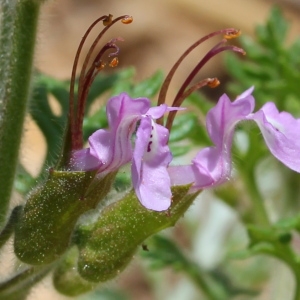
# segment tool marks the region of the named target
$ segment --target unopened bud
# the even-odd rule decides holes
[[[52,171],[47,181],[30,195],[21,214],[20,219],[15,230],[15,238],[14,245],[15,253],[21,261],[34,265],[47,264],[55,260],[68,249],[72,233],[75,225],[80,215],[93,208],[104,198],[109,191],[114,178],[115,174],[110,174],[100,180],[94,178],[96,172],[80,172]]]
[[[77,267],[78,251],[77,247],[73,247],[67,254],[64,258],[60,263],[53,273],[53,284],[56,290],[62,294],[71,297],[75,297],[92,290],[96,287],[97,284],[89,282],[85,280],[78,274]]]
[[[103,211],[96,223],[88,225],[82,225],[77,232],[74,237],[79,249],[78,270],[81,276],[85,279],[92,282],[103,282],[111,279],[120,274],[133,258],[137,248],[142,244],[145,239],[163,229],[174,225],[189,207],[198,194],[187,194],[190,186],[177,186],[172,189],[173,195],[171,208],[168,211],[160,212],[148,210],[140,204],[132,191],[121,200],[112,204],[105,209]]]

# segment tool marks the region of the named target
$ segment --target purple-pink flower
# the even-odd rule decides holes
[[[172,197],[170,185],[170,179],[168,175],[167,168],[172,159],[171,153],[167,144],[169,135],[168,130],[164,127],[155,123],[154,120],[159,118],[165,113],[172,110],[177,110],[180,108],[171,108],[164,104],[159,106],[150,108],[150,101],[145,98],[132,99],[125,92],[117,96],[112,98],[108,101],[107,108],[107,114],[109,129],[101,129],[92,134],[88,141],[90,148],[74,151],[72,158],[72,168],[75,170],[83,170],[85,171],[97,169],[99,176],[104,176],[109,173],[117,170],[128,162],[132,161],[132,180],[133,186],[140,201],[146,208],[157,210],[165,210],[170,206]],[[132,136],[135,131],[138,120],[140,122],[136,134],[135,149],[132,148]],[[159,199],[154,208],[152,199]]]
[[[147,117],[142,119],[139,128],[138,128],[133,156],[132,167],[132,181],[136,194],[140,201],[146,208],[158,210],[159,211],[168,209],[171,203],[171,199],[172,195],[170,187],[170,179],[168,175],[167,168],[172,160],[172,156],[169,148],[167,144],[168,142],[169,133],[167,129],[160,125],[156,124],[152,118]],[[155,201],[157,197],[160,201]],[[155,207],[152,205],[155,203]]]
[[[299,173],[300,171],[300,119],[296,119],[290,114],[286,112],[279,112],[274,103],[268,102],[257,112],[248,116],[247,119],[254,120],[258,125],[263,135],[265,141],[272,154],[289,168]]]
[[[132,99],[125,93],[123,93],[118,96],[112,98],[108,101],[107,108],[107,116],[109,127],[109,129],[101,129],[92,134],[88,140],[90,148],[73,152],[73,168],[76,170],[90,170],[97,169],[99,173],[103,176],[110,172],[118,170],[122,166],[130,161],[132,157],[132,146],[131,137],[135,130],[137,121],[150,109],[150,101],[145,98]]]
[[[245,120],[253,120],[257,123],[272,154],[279,160],[293,170],[300,172],[300,120],[294,118],[286,112],[279,113],[274,104],[270,102],[264,105],[262,109],[253,114],[255,102],[252,94],[253,88],[249,88],[232,103],[226,94],[221,96],[216,106],[209,111],[207,115],[206,127],[214,146],[204,148],[198,152],[196,156],[189,165],[177,166],[170,166],[172,159],[172,155],[168,146],[169,130],[154,121],[170,110],[178,110],[178,108],[171,108],[164,104],[157,107],[150,108],[150,101],[145,98],[132,99],[124,93],[112,98],[107,105],[107,115],[110,128],[105,130],[101,129],[95,132],[89,139],[90,148],[76,151],[73,156],[75,169],[88,170],[97,169],[100,176],[119,169],[123,165],[131,161],[132,183],[139,201],[147,208],[152,210],[161,211],[168,209],[171,204],[172,195],[171,190],[171,185],[179,185],[192,184],[191,193],[204,188],[212,187],[222,184],[230,178],[232,164],[231,159],[231,150],[234,131],[236,124]],[[132,134],[136,132],[135,142],[132,141]]]
[[[179,166],[171,167],[169,171],[173,185],[178,185],[190,183],[193,183],[192,189],[195,190],[203,188],[215,186],[220,184],[227,180],[230,176],[231,170],[231,149],[234,130],[237,123],[245,119],[254,109],[254,97],[251,95],[253,88],[251,88],[238,97],[234,102],[231,102],[227,95],[225,94],[221,96],[216,106],[209,111],[207,115],[206,124],[207,130],[210,137],[214,144],[214,146],[205,148],[199,151],[196,156],[192,161],[192,164],[188,166]],[[181,176],[183,169],[190,178]]]

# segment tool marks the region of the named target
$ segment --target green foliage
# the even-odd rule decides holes
[[[261,25],[256,28],[256,33],[255,40],[247,36],[242,36],[240,41],[247,54],[244,60],[230,54],[227,55],[226,64],[229,74],[237,81],[229,84],[229,90],[237,95],[254,84],[255,88],[254,94],[259,107],[268,101],[275,102],[279,110],[293,111],[296,116],[300,116],[299,88],[300,74],[300,57],[298,54],[300,50],[300,39],[295,40],[291,45],[286,46],[286,41],[289,25],[278,8],[273,8],[266,25]]]
[[[113,95],[117,95],[123,92],[128,93],[131,97],[136,98],[141,97],[152,98],[156,95],[163,80],[163,76],[161,71],[156,72],[153,76],[137,84],[133,80],[135,73],[134,68],[128,68],[118,73],[118,80],[113,86],[111,94]],[[86,118],[85,118],[83,126],[84,136],[86,140],[92,133],[101,128],[107,128],[108,125],[106,115],[106,108],[104,104],[101,108],[92,115]]]
[[[26,196],[30,191],[36,184],[36,181],[34,177],[29,174],[24,167],[20,164],[19,165],[17,170],[16,179],[15,177],[14,187],[18,193],[22,195],[22,196]]]
[[[229,90],[234,93],[240,93],[251,86],[255,86],[254,94],[258,108],[268,101],[273,101],[279,110],[289,111],[296,117],[300,117],[300,88],[299,84],[300,78],[300,39],[295,40],[292,44],[287,45],[286,41],[289,25],[278,8],[273,8],[265,25],[261,25],[256,28],[256,34],[254,39],[246,36],[241,38],[241,43],[247,54],[244,59],[240,59],[233,55],[227,55],[226,64],[228,72],[236,80],[228,85]],[[281,185],[283,191],[280,201],[282,208],[278,211],[282,219],[274,224],[270,224],[261,191],[258,187],[258,181],[264,179],[256,173],[257,167],[267,155],[266,147],[261,144],[261,138],[256,131],[251,130],[251,134],[247,129],[248,148],[243,152],[236,145],[234,153],[237,162],[236,166],[238,171],[242,176],[248,194],[254,206],[244,216],[244,220],[247,224],[248,235],[250,240],[248,249],[232,254],[235,258],[247,258],[259,254],[270,255],[286,263],[293,272],[296,279],[296,285],[295,300],[300,296],[299,287],[300,283],[299,264],[299,257],[295,252],[292,245],[293,231],[299,231],[299,217],[296,213],[299,205],[299,175],[277,164],[277,171],[283,174]],[[241,130],[245,131],[245,127],[241,126]]]
[[[25,117],[29,100],[32,68],[40,5],[37,1],[19,1],[15,2],[7,1],[1,1],[0,4],[1,17],[0,22],[0,124],[0,181],[1,185],[0,194],[0,226],[4,223],[8,210],[17,169],[22,135]]]
[[[209,271],[203,269],[194,261],[189,257],[191,256],[183,253],[183,252],[174,242],[167,238],[160,235],[155,235],[148,240],[147,243],[148,251],[141,252],[141,256],[149,260],[150,268],[154,270],[159,270],[168,267],[172,268],[175,272],[180,272],[190,279],[201,292],[203,292],[208,299],[232,299],[234,296],[243,294],[248,295],[255,295],[256,291],[236,287],[225,273],[217,269]]]
[[[162,83],[163,79],[163,73],[160,71],[158,71],[148,78],[144,80],[139,83],[134,82],[133,78],[135,74],[135,70],[133,68],[129,68],[124,70],[120,73],[121,79],[119,84],[115,85],[112,91],[112,95],[117,95],[123,92],[128,93],[132,98],[143,97],[152,99],[158,92]]]
[[[187,98],[183,104],[183,107],[186,107],[187,111],[181,114],[179,113],[175,118],[170,137],[170,144],[172,148],[173,142],[179,142],[184,140],[188,140],[192,144],[206,146],[211,144],[211,141],[207,133],[205,123],[205,117],[209,109],[212,109],[213,103],[206,99],[199,93],[194,93]]]
[[[20,206],[16,206],[12,211],[10,216],[5,226],[0,233],[0,248],[3,246],[10,237],[14,231],[15,227],[15,226],[19,220],[21,209],[22,211],[22,207]]]
[[[24,300],[30,292],[31,287],[45,277],[49,272],[53,266],[49,264],[48,266],[38,267],[28,267],[24,268],[12,277],[5,280],[0,283],[0,294],[2,299],[13,300]]]
[[[31,103],[30,113],[32,117],[41,130],[47,142],[47,152],[44,167],[53,166],[57,160],[58,156],[58,151],[64,132],[68,113],[69,93],[69,81],[62,82],[52,77],[37,73],[36,76]],[[114,74],[108,75],[97,76],[91,88],[87,99],[86,110],[88,112],[90,107],[97,98],[110,89],[122,78],[122,74]],[[51,109],[49,102],[49,95],[54,96],[60,106],[61,113],[57,116]]]
[[[258,109],[268,101],[273,101],[281,112],[282,110],[290,112],[296,117],[300,117],[300,103],[299,99],[300,89],[299,83],[300,77],[300,58],[298,54],[300,49],[300,38],[287,45],[286,38],[288,35],[289,24],[279,9],[275,7],[271,11],[269,19],[262,25],[257,26],[255,37],[241,36],[241,45],[248,55],[242,58],[229,54],[226,57],[226,65],[228,73],[232,76],[234,80],[229,82],[228,87],[229,91],[236,95],[242,92],[251,86],[255,86],[254,95]],[[235,144],[233,154],[239,174],[242,174],[244,180],[250,177],[259,175],[255,173],[258,166],[265,158],[269,156],[267,148],[262,142],[262,138],[257,129],[251,128],[250,132],[248,124],[241,124],[239,128],[246,138],[248,146],[243,151],[238,143]],[[281,201],[282,205],[281,213],[283,218],[291,213],[293,208],[298,210],[299,196],[299,176],[276,162],[277,168],[284,176],[282,176],[282,188],[283,192]],[[253,214],[252,212],[247,215],[253,220]],[[249,192],[254,189],[252,187]]]

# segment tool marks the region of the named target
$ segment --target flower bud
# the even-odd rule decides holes
[[[163,229],[174,225],[188,208],[199,193],[187,194],[190,186],[178,186],[172,189],[173,195],[172,204],[169,210],[161,212],[153,211],[147,209],[140,204],[133,191],[128,194],[121,200],[106,207],[96,222],[92,224],[80,226],[75,235],[74,238],[79,248],[78,271],[83,278],[92,282],[103,282],[111,279],[115,277],[126,267],[133,257],[138,246],[147,238],[153,234]]]
[[[111,173],[102,179],[97,179],[94,172],[77,172],[55,171],[52,170],[48,179],[41,187],[31,193],[22,212],[18,223],[15,230],[15,241],[14,243],[15,253],[21,261],[34,265],[47,264],[57,259],[68,248],[73,229],[80,215],[95,207],[104,197],[109,191],[115,175],[115,173]]]
[[[64,259],[60,262],[59,266],[56,268],[53,274],[53,283],[56,290],[62,294],[71,297],[75,297],[92,290],[97,286],[97,284],[89,282],[85,280],[79,275],[76,267],[78,256],[78,251],[77,247],[73,247],[67,254]]]

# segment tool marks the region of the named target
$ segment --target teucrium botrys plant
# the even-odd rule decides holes
[[[156,107],[149,100],[155,93],[149,95],[150,79],[143,89],[123,89],[125,79],[120,79],[116,88],[120,92],[107,101],[105,113],[103,108],[91,118],[87,116],[85,125],[93,119],[101,119],[101,126],[93,124],[93,131],[83,133],[85,113],[91,103],[91,93],[95,99],[100,92],[95,92],[96,75],[107,66],[114,67],[118,66],[119,42],[123,41],[121,37],[114,38],[98,48],[107,30],[116,23],[130,24],[133,18],[126,15],[113,19],[112,14],[98,18],[88,29],[83,37],[75,56],[70,85],[68,113],[66,109],[64,83],[52,81],[46,76],[39,76],[32,99],[43,113],[32,115],[47,138],[48,151],[44,166],[50,165],[38,179],[38,185],[33,188],[35,179],[29,176],[28,184],[23,191],[28,191],[25,205],[15,207],[0,234],[0,246],[4,245],[14,232],[14,252],[23,265],[14,276],[0,284],[0,298],[11,299],[24,299],[33,285],[52,270],[54,287],[60,292],[69,296],[76,296],[94,289],[100,284],[118,276],[128,265],[141,245],[153,255],[143,243],[148,237],[168,227],[174,226],[203,189],[221,185],[230,178],[232,166],[231,151],[234,131],[239,123],[245,121],[256,122],[271,153],[286,166],[295,171],[300,172],[299,148],[300,121],[287,112],[280,112],[274,103],[268,102],[254,112],[255,100],[253,95],[254,87],[249,87],[232,102],[226,94],[222,95],[214,107],[206,110],[206,129],[192,122],[192,128],[186,129],[188,121],[195,122],[196,112],[186,112],[181,106],[184,100],[202,86],[215,87],[219,84],[218,78],[209,78],[193,83],[196,76],[205,64],[216,55],[225,50],[245,54],[243,49],[227,44],[227,40],[238,36],[240,31],[230,28],[214,32],[200,39],[186,50],[173,67],[162,84]],[[0,185],[0,223],[4,221],[10,198],[17,163],[20,140],[30,87],[32,62],[37,21],[40,2],[31,0],[1,2],[2,16],[0,55]],[[300,279],[297,257],[290,248],[291,230],[299,228],[297,217],[292,223],[280,223],[272,225],[264,208],[264,204],[260,202],[256,224],[248,226],[251,253],[268,253],[286,262],[294,272],[298,283]],[[178,67],[187,56],[204,41],[220,34],[224,37],[199,61],[183,83],[170,106],[166,102],[169,85]],[[190,131],[196,128],[194,134],[203,147],[187,165],[175,164],[173,159],[175,155],[172,132],[176,134],[177,119],[183,119],[185,114],[192,116],[192,121],[188,116],[179,131],[181,138],[176,137],[179,144],[186,136],[191,137]],[[201,275],[201,271],[182,255],[180,265],[211,299],[220,299],[219,294],[231,296],[230,291],[216,292]],[[47,97],[49,90],[59,99],[63,109],[62,119],[67,115],[64,136],[60,136],[61,131],[58,126],[51,128],[54,117],[48,106]],[[101,21],[105,27],[92,42],[76,82],[79,57],[90,33]],[[249,188],[249,195],[255,197],[256,204],[261,200],[250,168],[240,172]],[[120,71],[116,76],[102,77],[109,81],[102,92],[111,88]],[[163,264],[176,263],[176,253],[165,261],[163,256],[159,258]],[[54,150],[62,137],[63,143],[56,162]],[[124,165],[131,165],[131,170],[119,171]],[[250,159],[245,165],[254,169]],[[174,118],[180,109],[182,114]],[[210,143],[202,143],[205,137]],[[88,146],[83,136],[88,138]],[[296,298],[300,292],[298,286]],[[133,189],[128,189],[131,182]]]
[[[74,227],[79,217],[85,212],[96,207],[99,202],[106,196],[110,189],[115,176],[116,172],[111,172],[98,179],[95,171],[89,171],[83,172],[70,170],[71,158],[72,151],[82,147],[83,142],[82,129],[84,110],[89,89],[95,77],[104,66],[103,55],[110,49],[117,50],[113,55],[118,55],[118,49],[115,43],[118,39],[108,42],[98,53],[89,66],[90,57],[95,47],[107,29],[115,23],[120,20],[124,23],[129,23],[129,16],[123,16],[113,20],[111,15],[101,17],[92,24],[83,38],[75,58],[70,89],[70,99],[69,116],[65,134],[63,149],[57,167],[51,168],[48,172],[48,178],[42,185],[32,192],[28,198],[15,231],[15,254],[23,261],[34,265],[51,263],[57,259],[68,249]],[[106,28],[101,31],[92,45],[84,63],[80,76],[76,101],[74,90],[77,64],[81,49],[90,30],[101,20]],[[115,64],[116,58],[109,65]]]
[[[13,1],[5,0],[1,0],[0,55],[0,158],[0,224],[3,224],[7,212],[18,162],[20,144],[24,121],[26,111],[30,94],[30,88],[32,73],[32,67],[36,35],[40,5],[40,1],[34,0]]]
[[[74,277],[69,278],[69,286],[76,286],[76,280],[82,276],[82,287],[72,293],[68,287],[64,292],[71,295],[93,288],[95,284],[88,284],[84,281],[102,282],[113,278],[119,274],[131,260],[138,246],[149,236],[176,223],[200,192],[200,188],[190,191],[191,184],[177,184],[168,195],[167,206],[163,204],[160,209],[149,210],[141,205],[133,191],[123,197],[117,196],[114,202],[103,209],[95,222],[88,224],[81,223],[76,229],[76,224],[80,216],[97,206],[109,192],[117,172],[120,167],[130,161],[133,154],[131,137],[139,120],[141,120],[140,127],[152,125],[153,130],[147,147],[141,146],[134,159],[135,171],[142,172],[138,168],[138,158],[144,150],[148,153],[144,160],[152,163],[151,169],[162,158],[168,164],[170,156],[167,144],[169,130],[161,125],[155,125],[155,119],[161,118],[165,112],[179,110],[178,106],[168,107],[164,104],[157,108],[150,108],[150,101],[145,98],[131,99],[125,94],[120,98],[116,97],[111,101],[107,112],[110,130],[103,130],[99,133],[106,139],[104,144],[98,147],[105,149],[106,143],[110,143],[107,153],[107,161],[103,158],[90,158],[86,161],[86,150],[82,149],[83,145],[82,125],[88,93],[97,74],[105,67],[104,56],[108,51],[108,57],[115,56],[109,63],[110,68],[118,64],[117,56],[120,50],[116,44],[121,38],[112,39],[107,43],[91,58],[96,46],[107,30],[118,21],[128,25],[133,20],[128,16],[122,16],[115,19],[110,15],[97,19],[90,27],[82,39],[75,58],[70,87],[69,111],[62,150],[57,165],[49,169],[46,180],[30,192],[15,226],[14,247],[15,253],[20,260],[29,264],[45,266],[45,268],[35,268],[39,274],[44,274],[59,262],[60,257],[74,246],[78,246],[78,267],[72,251],[65,257],[75,265]],[[209,52],[192,73],[182,88],[179,99],[174,102],[179,105],[194,89],[207,85],[214,86],[218,84],[216,79],[206,79],[186,90],[190,82],[208,59],[225,50],[243,51],[233,46],[223,47],[224,40]],[[102,20],[104,27],[92,44],[84,62],[79,78],[77,92],[75,92],[75,76],[80,53],[86,39],[92,29]],[[63,290],[61,281],[69,264],[65,260],[55,273],[54,281],[59,290]],[[184,56],[209,37],[222,33],[235,36],[238,32],[233,29],[228,29],[205,37],[191,47]],[[138,141],[143,143],[142,130],[137,136]],[[151,161],[157,154],[159,158],[154,165]],[[158,201],[153,193],[149,200]],[[141,202],[147,207],[152,205]],[[181,59],[176,66],[180,65]]]

